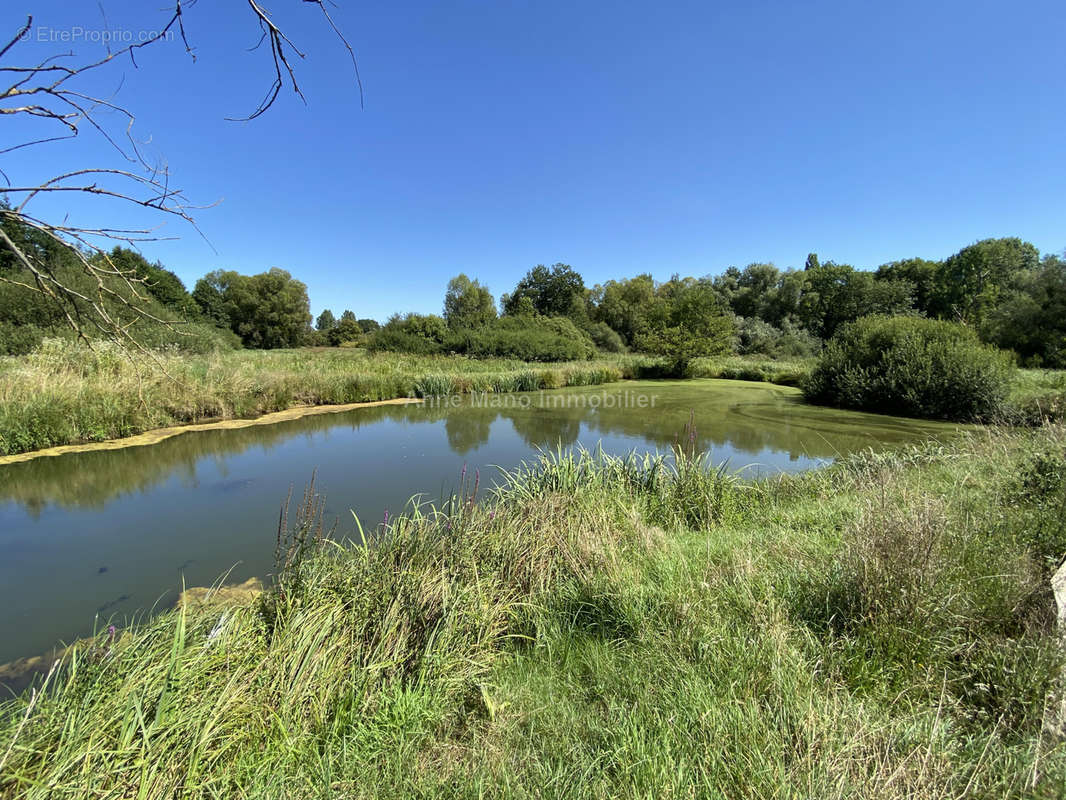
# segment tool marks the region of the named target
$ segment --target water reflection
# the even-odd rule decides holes
[[[864,447],[881,447],[951,432],[950,426],[806,406],[795,389],[728,381],[632,383],[502,397],[469,397],[420,405],[388,405],[246,428],[186,433],[153,445],[51,457],[0,467],[0,599],[6,612],[0,619],[0,664],[92,631],[94,611],[119,621],[141,609],[168,605],[182,585],[208,585],[227,572],[233,582],[269,573],[279,504],[293,482],[299,487],[316,470],[329,517],[340,520],[339,536],[356,536],[351,509],[372,526],[387,508],[395,513],[417,492],[433,500],[451,493],[464,464],[482,471],[482,487],[493,483],[491,465],[510,467],[536,456],[537,449],[580,445],[622,455],[631,450],[667,450],[692,416],[701,448],[711,451],[714,463],[758,464],[763,472],[802,470]],[[646,408],[624,404],[625,394],[645,396]]]
[[[941,424],[805,405],[796,389],[731,381],[691,381],[687,382],[646,382],[514,395],[431,399],[424,405],[385,405],[337,414],[310,416],[277,424],[183,434],[153,445],[49,457],[0,467],[0,501],[14,501],[36,518],[49,503],[67,509],[100,509],[124,494],[146,491],[165,480],[178,479],[183,487],[200,492],[200,502],[212,502],[211,494],[233,494],[249,487],[248,478],[230,477],[229,457],[257,447],[267,457],[279,444],[328,431],[338,434],[381,424],[385,419],[400,424],[443,425],[449,449],[458,456],[468,456],[488,445],[495,422],[506,421],[528,449],[567,447],[593,436],[630,438],[632,447],[667,450],[692,416],[701,449],[753,456],[784,456],[788,462],[829,459],[866,447],[904,442],[952,429]],[[653,404],[645,409],[605,407],[605,399],[625,394],[645,394]],[[197,472],[210,462],[222,479],[204,483]],[[788,469],[779,459],[769,458],[768,470]],[[561,395],[573,402],[558,402]]]

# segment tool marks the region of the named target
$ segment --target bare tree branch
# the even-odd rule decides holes
[[[41,179],[30,185],[13,185],[0,162],[0,174],[7,185],[2,191],[12,202],[0,204],[0,252],[9,251],[24,278],[0,273],[0,281],[40,293],[56,306],[79,338],[87,342],[89,329],[141,350],[131,331],[132,320],[145,319],[172,325],[147,311],[142,278],[113,264],[103,245],[108,242],[140,243],[162,239],[149,228],[93,227],[47,221],[34,215],[28,206],[39,197],[77,195],[111,200],[181,219],[200,232],[192,213],[210,206],[191,204],[180,189],[172,188],[168,167],[150,163],[134,133],[135,114],[115,99],[122,85],[105,97],[83,85],[118,59],[128,55],[135,69],[138,50],[178,38],[193,62],[196,57],[186,32],[185,14],[198,0],[174,0],[161,28],[144,39],[113,50],[108,42],[104,56],[77,62],[74,52],[56,52],[31,65],[0,64],[0,120],[25,120],[37,134],[0,149],[0,157],[31,147],[77,138],[86,130],[101,138],[127,166],[88,166]],[[306,101],[296,78],[293,59],[306,57],[257,0],[244,0],[263,35],[253,50],[269,42],[272,77],[267,93],[251,114],[236,120],[253,120],[270,110],[287,83],[295,95]],[[27,230],[71,254],[95,287],[93,294],[78,290],[58,276],[46,257],[16,240],[11,231]],[[364,90],[353,50],[321,0],[301,0],[316,7],[351,57],[362,106]],[[32,15],[0,50],[0,61],[13,54],[34,28]],[[130,319],[122,319],[107,308],[128,310]],[[108,24],[103,5],[99,11]]]

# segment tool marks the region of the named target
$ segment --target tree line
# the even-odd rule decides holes
[[[886,263],[870,271],[808,255],[802,268],[780,268],[770,263],[756,263],[700,278],[674,276],[660,283],[647,273],[586,287],[581,275],[569,265],[535,266],[500,300],[498,317],[491,293],[477,281],[460,274],[449,283],[442,316],[417,314],[394,315],[370,345],[419,352],[469,352],[475,355],[519,355],[521,341],[554,332],[560,340],[541,354],[546,361],[564,349],[581,358],[581,352],[630,350],[667,356],[679,368],[695,357],[731,352],[779,357],[804,357],[816,354],[843,325],[869,315],[914,316],[964,323],[984,342],[1015,352],[1023,365],[1066,368],[1066,262],[1056,254],[1041,255],[1035,246],[1016,238],[982,239],[941,261],[913,258]]]
[[[62,279],[84,289],[85,318],[92,318],[90,303],[98,303],[121,324],[135,328],[146,346],[170,345],[196,351],[220,347],[272,348],[356,344],[374,349],[422,353],[459,353],[545,361],[585,359],[599,352],[636,351],[664,356],[679,371],[693,358],[730,352],[781,358],[814,356],[842,325],[868,315],[917,316],[964,323],[985,342],[1015,352],[1023,365],[1066,367],[1066,261],[1017,238],[985,239],[940,261],[909,257],[868,271],[808,255],[802,268],[780,268],[767,262],[729,268],[719,275],[656,280],[648,273],[589,286],[570,264],[533,266],[498,303],[486,286],[462,273],[448,281],[441,314],[394,314],[383,325],[345,309],[338,317],[328,308],[312,321],[307,285],[279,267],[252,276],[218,269],[199,279],[190,292],[173,272],[130,249],[116,246],[109,254],[88,254],[135,280],[115,279],[106,293],[95,292],[79,261],[31,228],[7,220],[4,232]],[[44,337],[72,330],[62,309],[30,287],[13,254],[0,249],[0,352],[25,353]]]

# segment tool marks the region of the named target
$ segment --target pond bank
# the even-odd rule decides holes
[[[337,405],[475,391],[500,393],[607,383],[635,375],[641,357],[619,356],[591,361],[537,364],[505,359],[474,360],[455,356],[426,357],[344,350],[233,351],[200,356],[159,353],[152,358],[137,357],[101,344],[91,351],[50,340],[42,348],[24,357],[0,357],[0,455],[10,455],[67,445],[124,438],[160,428],[212,420],[249,419],[295,407]]]
[[[560,455],[519,471],[491,503],[460,493],[443,516],[394,515],[373,547],[331,547],[294,556],[277,590],[225,609],[190,604],[138,626],[112,656],[91,658],[33,699],[21,697],[0,709],[0,797],[47,787],[52,797],[142,793],[146,796],[478,796],[491,786],[508,796],[536,796],[548,785],[567,797],[783,796],[852,797],[1053,797],[1066,782],[1066,748],[1041,736],[1044,703],[1062,665],[1049,577],[1064,547],[1059,516],[1066,468],[1066,429],[1053,427],[1028,432],[979,431],[894,452],[854,455],[825,470],[743,484],[691,460],[673,470],[647,462]]]
[[[112,450],[157,444],[177,435],[196,432],[239,429],[263,425],[270,425],[315,415],[344,413],[355,409],[391,405],[404,405],[422,403],[422,398],[398,398],[387,400],[330,405],[306,406],[296,406],[280,411],[272,412],[250,419],[227,419],[164,427],[117,439],[60,446],[0,457],[0,466],[28,461],[39,458],[98,451]]]

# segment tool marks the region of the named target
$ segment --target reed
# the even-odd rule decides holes
[[[1041,732],[1045,700],[1063,666],[1046,577],[1066,549],[1060,514],[1066,490],[1066,430],[1053,426],[1033,431],[979,431],[941,445],[854,456],[819,473],[747,483],[705,465],[680,433],[673,454],[614,458],[599,453],[555,452],[505,475],[499,490],[479,496],[480,475],[464,475],[460,491],[439,506],[415,504],[346,543],[319,536],[319,498],[310,487],[292,521],[283,518],[277,538],[279,572],[261,598],[228,607],[188,605],[76,650],[37,692],[0,705],[0,797],[588,797],[1051,798],[1066,784],[1066,744]]]
[[[602,361],[566,363],[549,370],[516,360],[479,360],[453,356],[412,356],[347,349],[219,352],[201,356],[163,352],[150,357],[130,354],[103,342],[89,350],[67,341],[50,340],[26,357],[0,358],[0,456],[60,445],[120,438],[160,427],[220,419],[249,418],[295,406],[363,402],[474,391],[507,392],[607,383],[631,374],[639,358],[618,356]]]

